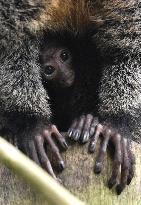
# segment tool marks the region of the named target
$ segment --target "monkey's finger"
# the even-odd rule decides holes
[[[90,136],[91,137],[94,135],[96,127],[98,124],[98,118],[96,117],[94,117],[89,130]]]
[[[70,137],[76,141],[79,140],[80,137],[83,129],[85,118],[85,117],[83,114],[79,119],[75,119],[75,120],[71,126],[71,127],[68,132],[70,133],[71,130],[71,137],[69,134]]]
[[[88,151],[91,153],[93,153],[95,150],[99,137],[102,132],[103,126],[100,124],[99,124],[96,126],[95,133],[93,136],[89,145]]]
[[[71,139],[72,137],[72,135],[77,124],[77,119],[75,119],[72,124],[68,131],[68,135]]]
[[[93,116],[91,114],[87,114],[85,119],[84,124],[83,131],[81,135],[80,140],[82,143],[85,143],[89,140],[90,136],[90,132],[89,132],[91,124],[93,120]]]
[[[18,140],[16,136],[15,135],[13,136],[9,136],[5,137],[6,140],[13,145],[18,148]],[[21,144],[21,143],[20,142],[20,144]]]
[[[64,162],[61,156],[58,148],[51,137],[49,131],[48,130],[44,130],[43,135],[46,140],[50,146],[54,156],[56,157],[58,165],[59,165],[59,169],[61,172],[64,168],[65,167]]]
[[[68,146],[65,139],[60,133],[55,125],[52,125],[52,132],[61,146],[64,150],[67,150],[68,148]]]
[[[15,147],[18,147],[18,144],[17,137],[14,136],[13,139],[13,143]]]
[[[29,157],[30,157],[28,146],[28,142],[29,143],[25,138],[25,141],[24,142],[19,140],[18,138],[18,147],[23,153]]]
[[[112,138],[115,148],[114,160],[113,164],[112,173],[110,178],[108,182],[108,187],[111,188],[117,183],[118,176],[120,169],[122,158],[121,143],[121,136],[122,135],[116,134],[114,135],[113,136],[113,140]]]
[[[80,118],[78,120],[78,122],[72,135],[73,139],[76,141],[78,141],[79,140],[82,133],[85,121],[85,116],[84,115],[80,116]]]
[[[44,147],[44,141],[41,135],[37,136],[36,135],[35,141],[36,139],[36,145],[35,143],[37,151],[40,162],[42,167],[55,179],[56,179],[56,177],[53,170],[50,162],[45,152]]]
[[[129,175],[129,160],[128,151],[127,144],[127,140],[128,139],[124,138],[122,140],[123,153],[123,157],[121,167],[121,176],[120,183],[121,184],[117,185],[116,190],[118,195],[121,194],[121,193],[127,184],[127,180]]]
[[[104,133],[103,134],[104,137],[102,141],[101,142],[98,155],[97,156],[95,164],[94,171],[97,175],[98,174],[101,172],[102,168],[102,166],[104,158],[107,148],[108,143],[110,138],[111,131],[110,129],[106,129]]]
[[[28,144],[27,148],[28,146],[27,150],[28,148],[28,151],[29,157],[34,161],[40,166],[41,165],[39,161],[37,153],[34,142],[32,141],[31,140]]]
[[[128,152],[129,154],[130,163],[129,168],[129,173],[127,181],[127,185],[129,185],[131,183],[133,176],[134,178],[135,168],[135,158],[131,150],[130,151],[130,147]]]

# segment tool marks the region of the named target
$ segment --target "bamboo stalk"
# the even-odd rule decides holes
[[[36,190],[44,195],[49,203],[49,204],[58,205],[84,205],[84,203],[71,194],[71,193],[58,183],[48,174],[41,168],[12,145],[5,140],[1,137],[0,138],[0,161],[17,174],[24,178],[26,182],[30,183]]]

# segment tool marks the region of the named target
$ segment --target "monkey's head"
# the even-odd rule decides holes
[[[54,41],[55,42],[46,42],[41,50],[40,60],[42,67],[41,71],[44,81],[45,81],[52,84],[56,87],[57,86],[64,87],[68,87],[72,86],[75,78],[75,73],[73,69],[72,62],[72,54],[70,50],[66,47]]]

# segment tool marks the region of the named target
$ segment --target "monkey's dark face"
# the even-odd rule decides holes
[[[41,51],[41,59],[42,69],[43,79],[44,77],[45,81],[50,82],[57,86],[65,87],[69,87],[73,85],[74,80],[75,76],[74,70],[72,70],[72,57],[71,52],[67,49],[63,47],[48,47],[50,48],[45,48],[45,49]]]

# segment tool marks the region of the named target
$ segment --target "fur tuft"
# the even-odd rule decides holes
[[[29,29],[36,32],[38,31],[41,32],[41,30],[47,30],[47,29],[54,32],[59,32],[65,29],[66,31],[71,32],[75,34],[82,33],[90,28],[97,28],[103,25],[105,22],[113,20],[121,22],[122,21],[120,13],[120,11],[126,11],[134,7],[135,1],[131,0],[127,1],[116,0],[118,1],[108,0],[95,0],[97,1],[89,0],[63,0],[65,1],[57,0],[42,0],[42,3],[40,11],[36,19],[32,20],[29,25]]]
[[[62,1],[52,1],[52,4],[50,4],[50,7],[45,8],[43,12],[41,13],[40,18],[40,26],[38,20],[38,25],[44,29],[44,28],[54,32],[62,31],[65,28],[66,31],[71,32],[75,34],[81,33],[87,30],[88,27],[89,29],[90,21],[90,5],[89,1],[79,0],[66,0]]]
[[[92,0],[91,3],[91,7],[92,9],[90,11],[91,15],[90,18],[91,22],[95,27],[99,27],[108,22],[109,24],[109,21],[119,22],[120,23],[126,19],[123,19],[121,13],[126,12],[129,10],[130,10],[135,7],[135,1],[131,0],[127,1],[115,0],[117,1],[111,0],[98,0],[94,1]],[[128,15],[128,19],[129,21],[129,17]],[[130,18],[132,19],[132,15]]]

